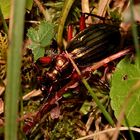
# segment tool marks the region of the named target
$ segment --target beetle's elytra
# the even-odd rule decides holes
[[[70,42],[67,47],[67,51],[72,55],[72,57],[79,66],[88,65],[95,62],[99,61],[108,56],[112,54],[117,50],[120,43],[121,38],[121,34],[119,30],[119,26],[112,25],[108,24],[93,24],[82,31],[73,38]]]

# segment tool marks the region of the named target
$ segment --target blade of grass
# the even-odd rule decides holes
[[[130,0],[130,5],[131,15],[132,27],[132,31],[134,43],[136,51],[136,55],[138,59],[138,64],[137,62],[139,69],[140,67],[140,50],[139,45],[138,34],[136,25],[134,15],[133,8],[133,4],[134,6],[133,0]]]
[[[84,85],[87,89],[90,94],[99,108],[102,112],[106,119],[109,123],[110,125],[114,126],[115,124],[109,113],[107,112],[105,108],[96,95],[93,91],[89,84],[88,83],[86,79],[81,76],[81,73],[79,69],[68,53],[66,50],[66,53],[72,64],[78,74],[81,78]]]
[[[110,115],[106,110],[105,108],[99,100],[96,95],[93,91],[92,89],[86,80],[87,79],[82,78],[82,81],[85,86],[92,97],[99,108],[102,112],[106,119],[109,123],[110,125],[114,126],[115,125],[113,120]]]
[[[64,6],[61,13],[60,23],[59,23],[57,35],[57,42],[60,47],[62,46],[62,37],[65,23],[66,19],[71,8],[75,0],[66,0],[64,4]]]
[[[1,4],[0,7],[0,17],[2,21],[5,33],[8,34],[8,27],[5,20],[1,9]]]
[[[50,19],[50,15],[47,9],[44,9],[43,5],[42,5],[41,1],[37,0],[34,0],[34,1],[38,7],[40,11],[40,13],[41,11],[44,16],[46,21],[49,21]]]
[[[9,43],[8,57],[7,68],[7,83],[5,99],[5,139],[8,140],[17,140],[17,131],[18,125],[17,121],[18,107],[18,103],[20,87],[20,77],[21,59],[21,51],[23,36],[24,15],[25,13],[25,4],[26,0],[13,0],[11,4],[12,8],[11,7],[11,12],[12,14],[10,22]]]
[[[125,115],[124,117],[126,126],[127,126],[129,131],[129,135],[131,139],[131,140],[135,140],[134,134],[133,133],[131,129],[127,118],[126,117]]]

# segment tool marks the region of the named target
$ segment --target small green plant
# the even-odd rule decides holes
[[[55,27],[53,23],[45,22],[47,21],[42,21],[38,27],[34,28],[31,27],[28,31],[27,35],[31,41],[31,44],[27,47],[30,49],[31,49],[34,55],[34,61],[35,61],[40,57],[44,56],[45,52],[46,49],[49,48],[50,43],[51,45],[52,40],[54,37],[55,32],[54,29]]]

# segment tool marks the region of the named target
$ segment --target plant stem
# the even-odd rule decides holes
[[[90,13],[90,11],[89,0],[81,0],[81,3],[82,13]],[[92,24],[92,20],[91,16],[89,16],[86,21],[87,24]]]
[[[17,140],[18,125],[17,121],[18,109],[18,103],[20,88],[20,78],[21,60],[21,52],[23,36],[24,17],[25,13],[25,4],[26,0],[13,0],[11,4],[12,8],[11,9],[12,16],[10,22],[9,43],[10,41],[8,53],[7,70],[7,83],[5,99],[6,103],[5,104],[5,140]]]
[[[133,133],[131,129],[130,128],[129,122],[128,121],[125,115],[125,123],[127,127],[128,125],[129,135],[131,140],[135,140],[134,134]]]
[[[110,125],[114,126],[115,125],[113,120],[109,114],[106,110],[104,106],[102,104],[97,97],[97,96],[93,91],[89,84],[88,83],[85,78],[83,78],[80,71],[77,66],[73,60],[67,52],[66,50],[66,53],[68,57],[71,62],[77,73],[81,78],[83,83],[93,98],[95,102],[104,115],[107,120],[110,124]]]
[[[66,0],[64,4],[64,6],[61,13],[60,24],[59,22],[57,37],[57,42],[60,47],[62,47],[62,39],[64,27],[66,19],[71,8],[75,0]]]
[[[106,110],[105,108],[99,100],[96,95],[93,91],[92,89],[86,80],[83,78],[82,81],[85,86],[86,87],[90,94],[93,98],[97,105],[104,115],[107,120],[110,124],[110,125],[114,126],[114,122],[109,114]]]
[[[50,20],[50,16],[47,10],[45,9],[44,8],[41,2],[39,1],[41,0],[34,0],[34,1],[37,5],[40,11],[40,13],[41,11],[44,16],[46,21],[49,21]]]
[[[138,66],[140,69],[140,52],[139,43],[138,36],[137,27],[135,23],[135,21],[133,9],[134,3],[133,5],[133,0],[130,0],[130,5],[131,15],[132,27],[132,31],[134,43],[135,47],[138,60]]]
[[[1,17],[4,28],[5,33],[8,34],[8,27],[4,18],[1,8],[1,5],[0,7],[0,17]]]

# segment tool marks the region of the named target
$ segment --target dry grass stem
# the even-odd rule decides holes
[[[82,13],[90,13],[89,2],[89,0],[81,0]],[[92,18],[89,16],[86,21],[87,24],[92,24]]]
[[[100,0],[97,13],[98,16],[105,17],[106,12],[107,10],[106,11],[108,4],[109,6],[109,4],[111,0]]]
[[[75,139],[78,140],[85,140],[93,138],[98,135],[105,134],[106,133],[110,133],[116,131],[117,128],[110,128],[105,130],[89,135],[81,138]],[[133,131],[140,133],[140,129],[139,128],[131,127],[130,128],[126,127],[121,127],[120,126],[119,131],[122,131],[131,129]]]
[[[50,16],[49,13],[46,11],[48,10],[45,10],[43,6],[39,0],[34,0],[34,1],[37,5],[40,11],[44,16],[47,22],[50,18]]]
[[[33,97],[35,97],[41,95],[42,91],[41,93],[41,90],[37,90],[35,89],[33,90],[27,94],[23,96],[23,100],[28,100],[32,98]]]

